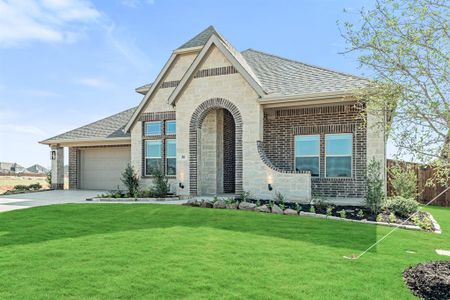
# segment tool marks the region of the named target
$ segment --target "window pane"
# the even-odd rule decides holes
[[[159,158],[161,158],[161,140],[147,140],[146,142],[145,140],[146,146],[146,157]]]
[[[165,130],[166,135],[172,135],[176,134],[176,121],[166,121],[166,126]]]
[[[161,135],[161,122],[157,121],[159,122],[145,122],[145,135],[148,136],[157,135]]]
[[[166,140],[166,157],[171,157],[175,158],[176,156],[176,140]]]
[[[329,177],[351,177],[351,157],[327,157],[326,162],[326,176]]]
[[[176,158],[167,158],[166,173],[168,175],[176,175]]]
[[[320,137],[319,135],[315,135],[313,136],[295,136],[295,151],[296,157],[301,156],[312,156],[316,155],[319,156],[320,150]]]
[[[154,171],[158,169],[161,170],[162,166],[162,159],[158,158],[148,158],[144,161],[146,161],[146,175],[151,175],[155,172]]]
[[[326,135],[326,155],[346,155],[350,156],[352,153],[352,134],[329,134],[331,135]]]
[[[311,172],[311,176],[319,176],[319,157],[297,157],[296,160],[296,171],[309,171]]]

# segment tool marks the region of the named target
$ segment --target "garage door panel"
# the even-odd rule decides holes
[[[111,190],[119,188],[123,189],[124,187],[120,180],[121,174],[124,170],[131,159],[130,147],[112,147],[110,148],[95,148],[85,149],[81,151],[80,167],[81,187],[83,189],[88,189]]]

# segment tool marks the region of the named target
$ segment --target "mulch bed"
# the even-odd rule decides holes
[[[407,285],[413,293],[415,295],[423,299],[434,299],[438,300],[446,299],[450,299],[450,261],[433,261],[435,262],[417,264],[417,266],[406,269],[403,274],[404,279]]]

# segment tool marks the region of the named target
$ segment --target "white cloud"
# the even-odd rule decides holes
[[[103,78],[99,77],[85,77],[76,80],[77,83],[82,85],[94,88],[106,88],[111,86],[111,83]]]
[[[120,3],[125,6],[133,8],[136,8],[144,4],[154,4],[155,1],[153,0],[120,0]]]
[[[65,42],[69,43],[75,41],[80,32],[79,25],[91,23],[95,22],[101,17],[101,13],[87,0],[21,0],[19,1],[11,0],[0,1],[0,46],[5,47],[18,46],[32,41],[55,42]]]

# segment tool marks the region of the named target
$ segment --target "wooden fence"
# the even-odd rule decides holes
[[[396,165],[398,165],[405,170],[408,166],[413,169],[416,175],[417,179],[417,189],[418,195],[417,200],[421,203],[427,203],[446,189],[450,184],[450,180],[447,184],[447,186],[443,186],[437,185],[433,187],[426,186],[428,179],[433,178],[434,172],[435,172],[433,168],[427,165],[424,165],[387,159],[388,179],[387,190],[388,196],[393,195],[393,191],[391,183],[392,176],[389,171],[392,168]],[[450,207],[450,189],[448,191],[436,199],[431,205],[435,205],[444,206]]]

